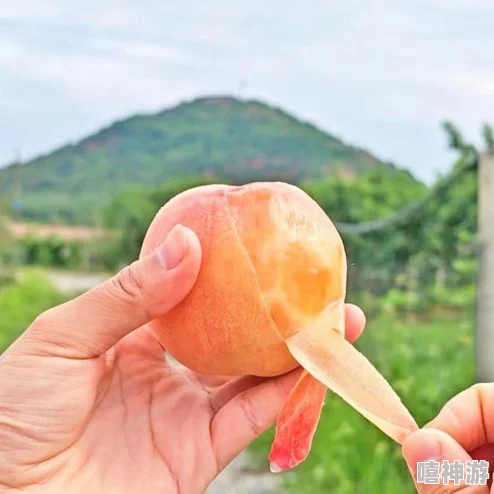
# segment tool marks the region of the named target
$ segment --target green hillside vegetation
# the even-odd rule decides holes
[[[241,183],[256,180],[280,180],[292,183],[340,174],[350,177],[374,170],[404,175],[406,180],[414,181],[409,173],[397,170],[392,164],[384,163],[365,151],[349,145],[307,123],[298,120],[285,112],[258,101],[243,101],[228,97],[208,97],[194,100],[152,115],[138,115],[118,122],[75,144],[71,144],[19,166],[12,166],[0,171],[0,194],[10,194],[22,183],[24,218],[39,221],[59,221],[87,224],[96,222],[96,210],[129,185],[155,186],[173,179],[196,176],[211,180]]]

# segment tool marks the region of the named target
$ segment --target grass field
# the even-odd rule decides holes
[[[421,426],[432,419],[448,399],[474,382],[474,356],[472,332],[472,317],[468,314],[456,316],[433,316],[421,321],[404,316],[381,316],[369,321],[365,333],[357,345],[390,381]],[[329,392],[310,455],[306,462],[284,476],[287,492],[299,494],[361,494],[398,494],[416,492],[398,446],[335,395]],[[252,450],[259,461],[266,461],[273,434],[271,430],[253,445]]]

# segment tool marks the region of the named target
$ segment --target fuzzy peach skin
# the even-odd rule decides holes
[[[142,257],[154,250],[176,224],[183,224],[197,233],[202,245],[203,261],[196,285],[185,300],[167,315],[153,321],[152,326],[163,346],[173,357],[192,370],[203,374],[277,376],[302,365],[305,370],[278,417],[276,433],[270,456],[273,472],[292,468],[305,459],[309,451],[328,386],[399,442],[416,425],[385,380],[352,345],[343,343],[343,309],[346,287],[346,258],[343,243],[334,225],[318,204],[299,188],[281,182],[239,186],[211,185],[194,188],[176,196],[159,211],[149,228],[142,247]]]

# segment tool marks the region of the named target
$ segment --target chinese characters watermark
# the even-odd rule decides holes
[[[457,460],[453,462],[449,462],[445,460],[441,463],[437,461],[432,460],[427,462],[417,462],[417,482],[424,484],[442,484],[444,485],[452,483],[458,485],[463,482],[467,485],[486,485],[489,478],[489,463],[484,460],[479,461],[474,459],[463,464]]]

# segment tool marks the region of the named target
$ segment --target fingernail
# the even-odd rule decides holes
[[[157,252],[161,265],[167,270],[173,269],[179,265],[186,256],[188,249],[187,233],[186,228],[181,225],[175,225],[169,233],[164,242],[160,247]]]
[[[440,461],[442,458],[443,449],[440,439],[435,431],[426,429],[423,429],[411,434],[406,440],[403,445],[403,454],[410,469],[415,473],[417,469],[417,463],[431,461],[431,460]]]

